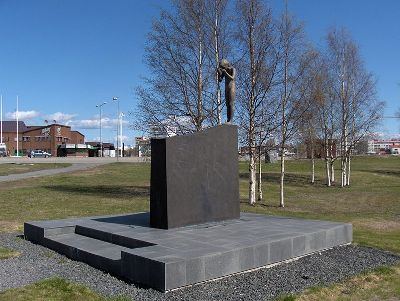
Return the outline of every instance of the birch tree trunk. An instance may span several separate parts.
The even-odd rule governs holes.
[[[261,150],[261,146],[259,147],[258,158],[258,193],[258,201],[260,201],[261,202],[263,198],[262,185],[262,161]]]
[[[218,21],[219,17],[218,0],[215,0],[215,10],[214,31],[214,45],[216,67],[219,63],[219,40],[218,31],[219,25]],[[216,88],[217,116],[217,122],[219,126],[222,123],[221,118],[221,92],[219,78],[219,77],[216,71],[215,76]]]
[[[197,96],[197,120],[196,127],[199,132],[202,128],[202,123],[204,118],[203,113],[203,69],[203,40],[201,37],[199,43],[198,48],[198,78],[197,87],[198,91]],[[198,34],[201,36],[201,29],[199,29],[200,33]]]
[[[345,185],[345,171],[346,173],[345,168],[346,170],[345,163],[345,159],[344,155],[342,155],[341,160],[341,187],[344,187]]]
[[[287,2],[285,2],[285,14],[284,18],[285,22],[284,37],[284,79],[283,83],[284,87],[284,92],[281,102],[282,100],[281,108],[282,112],[281,129],[281,165],[280,188],[280,207],[284,207],[284,186],[285,164],[285,145],[287,132],[286,123],[287,122],[286,117],[286,105],[288,98],[288,75],[289,69],[288,71],[289,65],[289,34],[288,29],[289,31],[288,17]]]
[[[249,110],[249,144],[250,148],[249,181],[249,203],[254,206],[256,202],[256,170],[254,154],[255,146],[255,90],[257,77],[256,71],[255,60],[254,29],[254,25],[251,25],[249,29],[249,36],[248,45],[250,53],[250,74],[251,84]],[[255,12],[251,10],[252,14]]]
[[[351,163],[351,156],[350,151],[347,158],[347,179],[346,186],[349,186],[350,184],[350,179]]]
[[[325,160],[326,178],[326,184],[329,188],[331,185],[331,175],[330,170],[329,153],[329,144],[328,146],[329,141],[327,138],[326,134],[325,137],[325,142],[324,140],[325,146]]]
[[[255,129],[254,118],[250,118],[249,123],[250,121],[249,130],[249,147],[250,145],[249,154],[249,186],[249,204],[251,205],[255,205],[256,201],[256,171],[255,156],[254,152],[255,148]]]
[[[314,140],[312,136],[311,129],[310,131],[310,139],[311,147],[310,145],[311,157],[311,167],[312,171],[311,176],[311,183],[314,184],[315,182],[315,165],[314,148]]]
[[[331,182],[330,171],[329,160],[327,156],[325,159],[326,178],[326,184],[329,188],[331,186]]]
[[[311,182],[313,185],[315,182],[315,163],[314,152],[313,154],[314,150],[312,147],[311,163],[312,167]]]
[[[255,187],[256,181],[256,168],[255,164],[254,151],[250,151],[249,156],[250,154],[249,171],[249,201],[250,205],[255,205],[256,201],[256,185]]]
[[[342,134],[341,153],[341,187],[344,187],[346,182],[346,136],[346,130],[345,119],[344,115],[345,115],[344,101],[342,99],[342,111],[343,109],[342,116],[343,114],[342,121]]]
[[[335,177],[334,162],[332,158],[330,160],[330,171],[331,179],[331,183],[335,183]]]
[[[281,158],[281,167],[280,184],[280,207],[284,207],[284,185],[285,167],[285,156],[284,149],[282,146],[281,151],[282,151]]]

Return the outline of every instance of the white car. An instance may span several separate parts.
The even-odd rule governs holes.
[[[44,151],[40,150],[33,150],[29,155],[29,157],[34,158],[46,158],[51,157],[51,154],[48,153]]]

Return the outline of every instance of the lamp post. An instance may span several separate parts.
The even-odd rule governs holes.
[[[119,154],[119,140],[120,136],[119,129],[120,111],[119,102],[119,98],[117,97],[113,97],[113,101],[116,101],[117,103],[117,116],[118,120],[117,129],[117,149],[116,147],[117,151],[116,154],[117,160],[118,162]]]
[[[103,157],[103,151],[102,134],[102,107],[106,104],[108,103],[106,102],[104,102],[101,104],[95,106],[98,107],[100,111],[100,120],[99,118],[100,126],[100,145],[101,153],[101,157]]]

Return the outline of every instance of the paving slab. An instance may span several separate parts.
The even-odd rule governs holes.
[[[249,213],[241,213],[240,219],[167,229],[150,228],[149,223],[150,217],[149,213],[130,214],[49,221],[29,222],[25,223],[25,238],[50,248],[73,259],[85,262],[95,267],[139,284],[157,289],[164,292],[196,283],[230,275],[294,258],[352,242],[352,225],[334,222],[309,220],[271,216]]]

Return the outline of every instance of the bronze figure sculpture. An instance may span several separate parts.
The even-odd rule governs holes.
[[[227,110],[227,123],[231,123],[234,115],[235,92],[235,85],[236,69],[230,64],[228,60],[222,58],[217,69],[219,82],[221,82],[225,77],[225,99]]]

